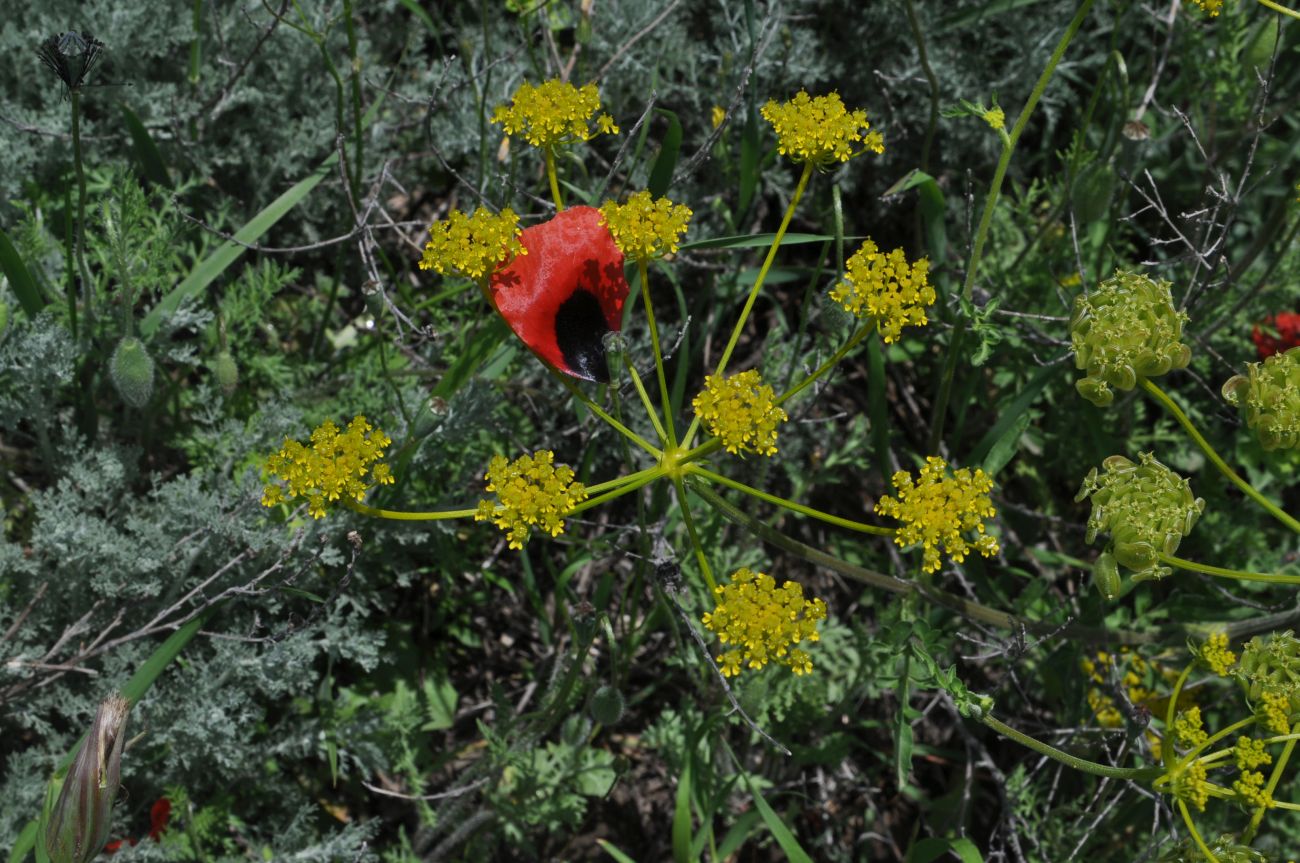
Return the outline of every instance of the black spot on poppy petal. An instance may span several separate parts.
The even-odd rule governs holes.
[[[588,290],[579,287],[557,310],[555,322],[556,340],[561,353],[572,374],[579,377],[604,383],[609,381],[604,339],[609,327],[596,295]]]

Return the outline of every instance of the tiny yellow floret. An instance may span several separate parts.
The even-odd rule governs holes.
[[[720,438],[727,451],[735,455],[744,451],[766,456],[774,455],[777,451],[778,426],[788,420],[788,414],[778,405],[775,392],[771,386],[762,383],[759,371],[749,370],[725,379],[715,375],[706,376],[704,389],[693,400],[693,408],[711,435]]]
[[[768,101],[760,113],[773,126],[778,138],[778,152],[796,163],[808,162],[823,168],[833,162],[845,162],[862,152],[869,150],[878,154],[884,151],[883,138],[879,132],[871,131],[866,112],[861,110],[848,111],[837,93],[812,98],[802,89],[792,100],[782,103]],[[855,150],[852,145],[861,142],[861,147]]]
[[[796,676],[812,672],[813,665],[809,654],[793,645],[819,641],[818,623],[826,618],[827,610],[825,602],[817,597],[807,601],[799,584],[788,580],[779,589],[771,576],[742,568],[731,575],[729,583],[715,588],[716,608],[702,617],[703,624],[718,636],[720,642],[737,646],[716,657],[721,673],[728,678],[739,674],[742,664],[751,669],[760,669],[770,662],[786,665]]]
[[[1002,131],[1005,127],[1005,113],[1001,107],[995,106],[982,112],[982,118],[989,126],[995,130]]]
[[[885,342],[892,343],[898,339],[904,326],[924,326],[929,322],[925,310],[936,301],[936,293],[928,281],[928,260],[923,258],[909,265],[902,250],[897,248],[886,255],[881,253],[874,241],[868,238],[846,263],[845,280],[832,289],[830,297],[847,311],[860,318],[874,318]]]
[[[518,216],[509,208],[504,208],[498,215],[479,208],[470,217],[458,210],[452,210],[447,219],[436,222],[430,228],[431,237],[426,245],[419,265],[421,269],[432,269],[440,273],[454,273],[476,280],[483,279],[514,256],[527,254],[519,239],[521,232]]]
[[[602,221],[625,256],[638,260],[647,260],[676,252],[681,238],[693,213],[691,209],[682,204],[675,204],[666,198],[653,199],[648,189],[632,194],[624,205],[608,200],[600,209]]]
[[[1226,633],[1217,633],[1210,636],[1202,646],[1200,652],[1200,657],[1215,674],[1221,676],[1227,676],[1237,660],[1237,655],[1228,649],[1228,637]]]
[[[364,416],[356,416],[342,434],[334,423],[328,420],[313,431],[309,447],[287,438],[278,452],[267,458],[264,472],[288,487],[272,482],[265,485],[261,503],[269,507],[301,498],[305,500],[312,517],[321,518],[333,502],[343,498],[361,501],[370,488],[394,483],[389,466],[381,461],[392,441],[380,430],[371,426]]]
[[[532,146],[548,149],[589,140],[597,134],[617,134],[619,130],[612,117],[604,113],[595,118],[596,128],[591,127],[591,117],[601,108],[597,87],[591,83],[579,88],[558,79],[550,79],[537,86],[524,81],[515,92],[509,105],[497,106],[490,121],[502,125],[507,135],[523,137]]]
[[[1000,549],[997,540],[986,533],[984,519],[997,516],[989,495],[993,485],[990,477],[981,469],[962,468],[947,476],[947,465],[943,459],[931,455],[915,481],[907,471],[897,471],[891,481],[898,491],[897,498],[885,496],[874,507],[877,514],[895,518],[904,524],[895,532],[895,541],[901,548],[920,543],[924,548],[923,568],[927,573],[940,569],[940,549],[959,564],[973,548],[986,558],[996,555]],[[962,534],[973,529],[978,536],[970,543]]]
[[[475,515],[475,521],[491,521],[499,528],[506,531],[510,549],[521,549],[528,539],[531,527],[536,526],[553,537],[563,532],[565,515],[588,497],[585,486],[574,479],[575,472],[566,465],[555,466],[553,451],[541,450],[510,462],[501,455],[493,458],[485,475],[487,492],[496,492],[496,501],[481,500]]]

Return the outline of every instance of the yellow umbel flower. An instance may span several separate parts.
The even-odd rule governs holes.
[[[490,121],[502,125],[508,136],[521,136],[533,146],[546,149],[589,140],[597,134],[608,133],[618,134],[619,130],[610,115],[602,114],[597,117],[595,130],[591,125],[591,117],[600,107],[599,91],[593,83],[579,88],[558,79],[550,79],[536,87],[524,81],[514,93],[511,104],[497,106]]]
[[[1270,792],[1265,789],[1265,776],[1259,771],[1243,771],[1238,780],[1234,781],[1232,788],[1239,798],[1249,806],[1259,808],[1273,808],[1275,803]]]
[[[521,233],[518,216],[509,208],[504,208],[498,215],[479,208],[470,217],[458,210],[452,210],[447,219],[436,222],[430,227],[431,239],[427,242],[419,265],[421,269],[432,269],[440,273],[451,272],[477,280],[489,275],[500,265],[516,255],[527,254],[519,239]]]
[[[1199,7],[1205,12],[1212,17],[1216,17],[1219,15],[1223,5],[1223,0],[1192,0],[1193,3]]]
[[[923,258],[909,265],[901,248],[886,254],[881,254],[875,242],[868,238],[861,247],[846,263],[845,280],[832,289],[830,297],[847,311],[860,318],[873,317],[886,343],[897,341],[903,327],[909,325],[922,326],[928,323],[926,308],[936,301],[936,293],[928,282],[928,260]]]
[[[742,568],[730,576],[730,583],[714,588],[717,604],[715,610],[702,616],[702,623],[718,636],[720,643],[738,646],[716,657],[722,674],[729,677],[739,674],[742,663],[751,669],[760,669],[770,662],[787,665],[796,676],[810,673],[813,667],[811,659],[805,651],[790,646],[820,640],[816,624],[826,618],[826,605],[820,598],[805,600],[800,584],[788,580],[778,589],[772,576]]]
[[[1005,128],[1005,115],[1004,111],[1000,106],[995,106],[984,111],[981,115],[982,118],[992,129],[1000,131]]]
[[[749,370],[725,379],[715,375],[706,376],[704,389],[693,400],[694,409],[711,435],[719,437],[728,452],[734,454],[745,451],[768,456],[776,454],[777,427],[788,419],[788,414],[778,405],[775,392],[770,385],[763,384],[758,370]]]
[[[328,420],[313,431],[309,447],[287,437],[279,451],[267,459],[264,472],[287,484],[287,489],[274,481],[263,488],[262,505],[269,507],[299,498],[305,499],[312,517],[321,518],[333,502],[345,497],[361,501],[369,488],[394,483],[389,466],[381,461],[392,441],[380,430],[371,426],[364,416],[357,415],[342,434],[333,421]]]
[[[609,230],[616,244],[627,257],[639,260],[647,260],[676,252],[681,237],[685,232],[693,211],[684,205],[675,204],[666,198],[653,199],[648,189],[632,194],[624,205],[608,200],[600,209],[602,222]]]
[[[1193,759],[1187,762],[1178,764],[1170,771],[1171,780],[1170,784],[1173,795],[1178,799],[1195,806],[1199,811],[1203,811],[1209,798],[1210,784],[1207,779],[1206,765],[1198,760]]]
[[[983,519],[997,515],[989,496],[992,486],[992,479],[980,469],[961,468],[946,476],[947,466],[943,459],[930,456],[915,482],[907,471],[897,471],[891,481],[898,491],[897,499],[886,495],[875,506],[875,513],[895,518],[904,523],[895,533],[895,541],[901,548],[918,543],[924,546],[923,568],[927,573],[940,569],[940,548],[955,562],[962,562],[972,548],[986,558],[998,554],[999,546],[995,538],[986,534]],[[962,533],[973,529],[979,535],[969,543]]]
[[[1266,750],[1264,740],[1240,736],[1234,749],[1234,757],[1239,770],[1246,771],[1272,762],[1271,756]]]
[[[1237,660],[1237,655],[1228,649],[1228,637],[1226,633],[1217,633],[1210,636],[1202,646],[1199,652],[1200,659],[1217,675],[1226,677]]]
[[[773,127],[778,137],[778,152],[796,163],[809,162],[821,168],[835,161],[844,162],[866,149],[879,154],[885,150],[880,132],[871,131],[866,112],[861,110],[848,111],[837,93],[812,98],[802,89],[792,100],[782,103],[768,101],[760,113]],[[861,141],[861,148],[855,151],[851,145]]]
[[[1203,723],[1199,707],[1194,706],[1184,711],[1179,712],[1175,718],[1172,729],[1174,738],[1179,746],[1189,749],[1193,749],[1200,746],[1208,740],[1208,733],[1204,730]]]
[[[574,471],[566,465],[554,466],[554,452],[542,450],[530,455],[524,455],[512,462],[501,456],[493,458],[485,475],[487,492],[496,492],[497,501],[481,500],[474,517],[476,521],[490,520],[499,528],[508,532],[509,548],[521,549],[528,538],[531,526],[536,526],[554,537],[564,531],[563,517],[578,504],[587,499],[588,495],[584,485],[574,479]]]
[[[1263,691],[1260,696],[1255,709],[1256,716],[1264,727],[1276,734],[1282,735],[1290,733],[1290,706],[1288,697],[1283,693],[1276,691]]]

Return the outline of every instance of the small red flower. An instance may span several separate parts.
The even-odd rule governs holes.
[[[1300,345],[1300,314],[1292,312],[1283,312],[1267,317],[1253,328],[1252,339],[1256,346],[1261,360],[1270,356]]]
[[[604,342],[605,333],[621,331],[622,310],[630,289],[623,271],[623,256],[596,208],[580,206],[565,210],[548,221],[523,230],[519,241],[528,250],[491,275],[490,288],[498,311],[513,330],[539,358],[568,375],[589,380],[608,381]]]

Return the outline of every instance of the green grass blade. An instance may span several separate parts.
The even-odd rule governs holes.
[[[603,839],[596,839],[597,844],[618,863],[637,863],[634,859],[623,852],[609,842]]]
[[[36,844],[36,839],[39,828],[39,821],[30,821],[23,829],[18,837],[17,842],[8,859],[8,863],[19,863]]]
[[[971,465],[978,464],[988,458],[995,444],[1005,436],[1020,421],[1020,416],[1026,412],[1038,398],[1050,379],[1061,373],[1055,365],[1042,367],[1010,404],[998,410],[999,417],[997,421],[985,434],[970,452],[964,463]]]
[[[927,837],[920,840],[911,848],[907,858],[908,863],[931,863],[949,852],[956,854],[963,863],[983,863],[982,855],[971,841],[965,838],[951,839],[936,837]]]
[[[755,806],[767,827],[791,863],[812,863],[812,858],[805,852],[792,832],[756,789],[752,785],[746,776],[745,783],[753,799]]]
[[[8,280],[11,289],[29,318],[33,318],[43,309],[45,302],[35,282],[27,268],[21,256],[4,231],[0,229],[0,269]]]
[[[769,247],[775,238],[774,233],[761,233],[704,239],[681,244],[679,250],[730,249],[738,248]],[[834,239],[831,235],[799,233],[786,233],[782,240],[782,246],[821,242]],[[854,237],[846,239],[859,239]]]
[[[661,145],[660,151],[651,169],[647,184],[647,188],[653,198],[663,197],[670,185],[679,158],[683,132],[680,121],[674,112],[664,109],[657,109],[657,113],[665,115],[670,123]]]
[[[674,863],[690,863],[691,859],[690,849],[692,834],[692,825],[690,809],[690,801],[692,790],[692,759],[688,757],[684,765],[676,793],[674,815],[672,825],[672,844]]]
[[[439,32],[435,23],[427,11],[422,8],[416,0],[398,0],[409,11],[436,37]]]
[[[165,187],[171,187],[171,180],[169,171],[161,152],[153,138],[135,113],[125,103],[121,107],[124,120],[132,139],[134,153],[139,161],[144,177],[154,184]]]

